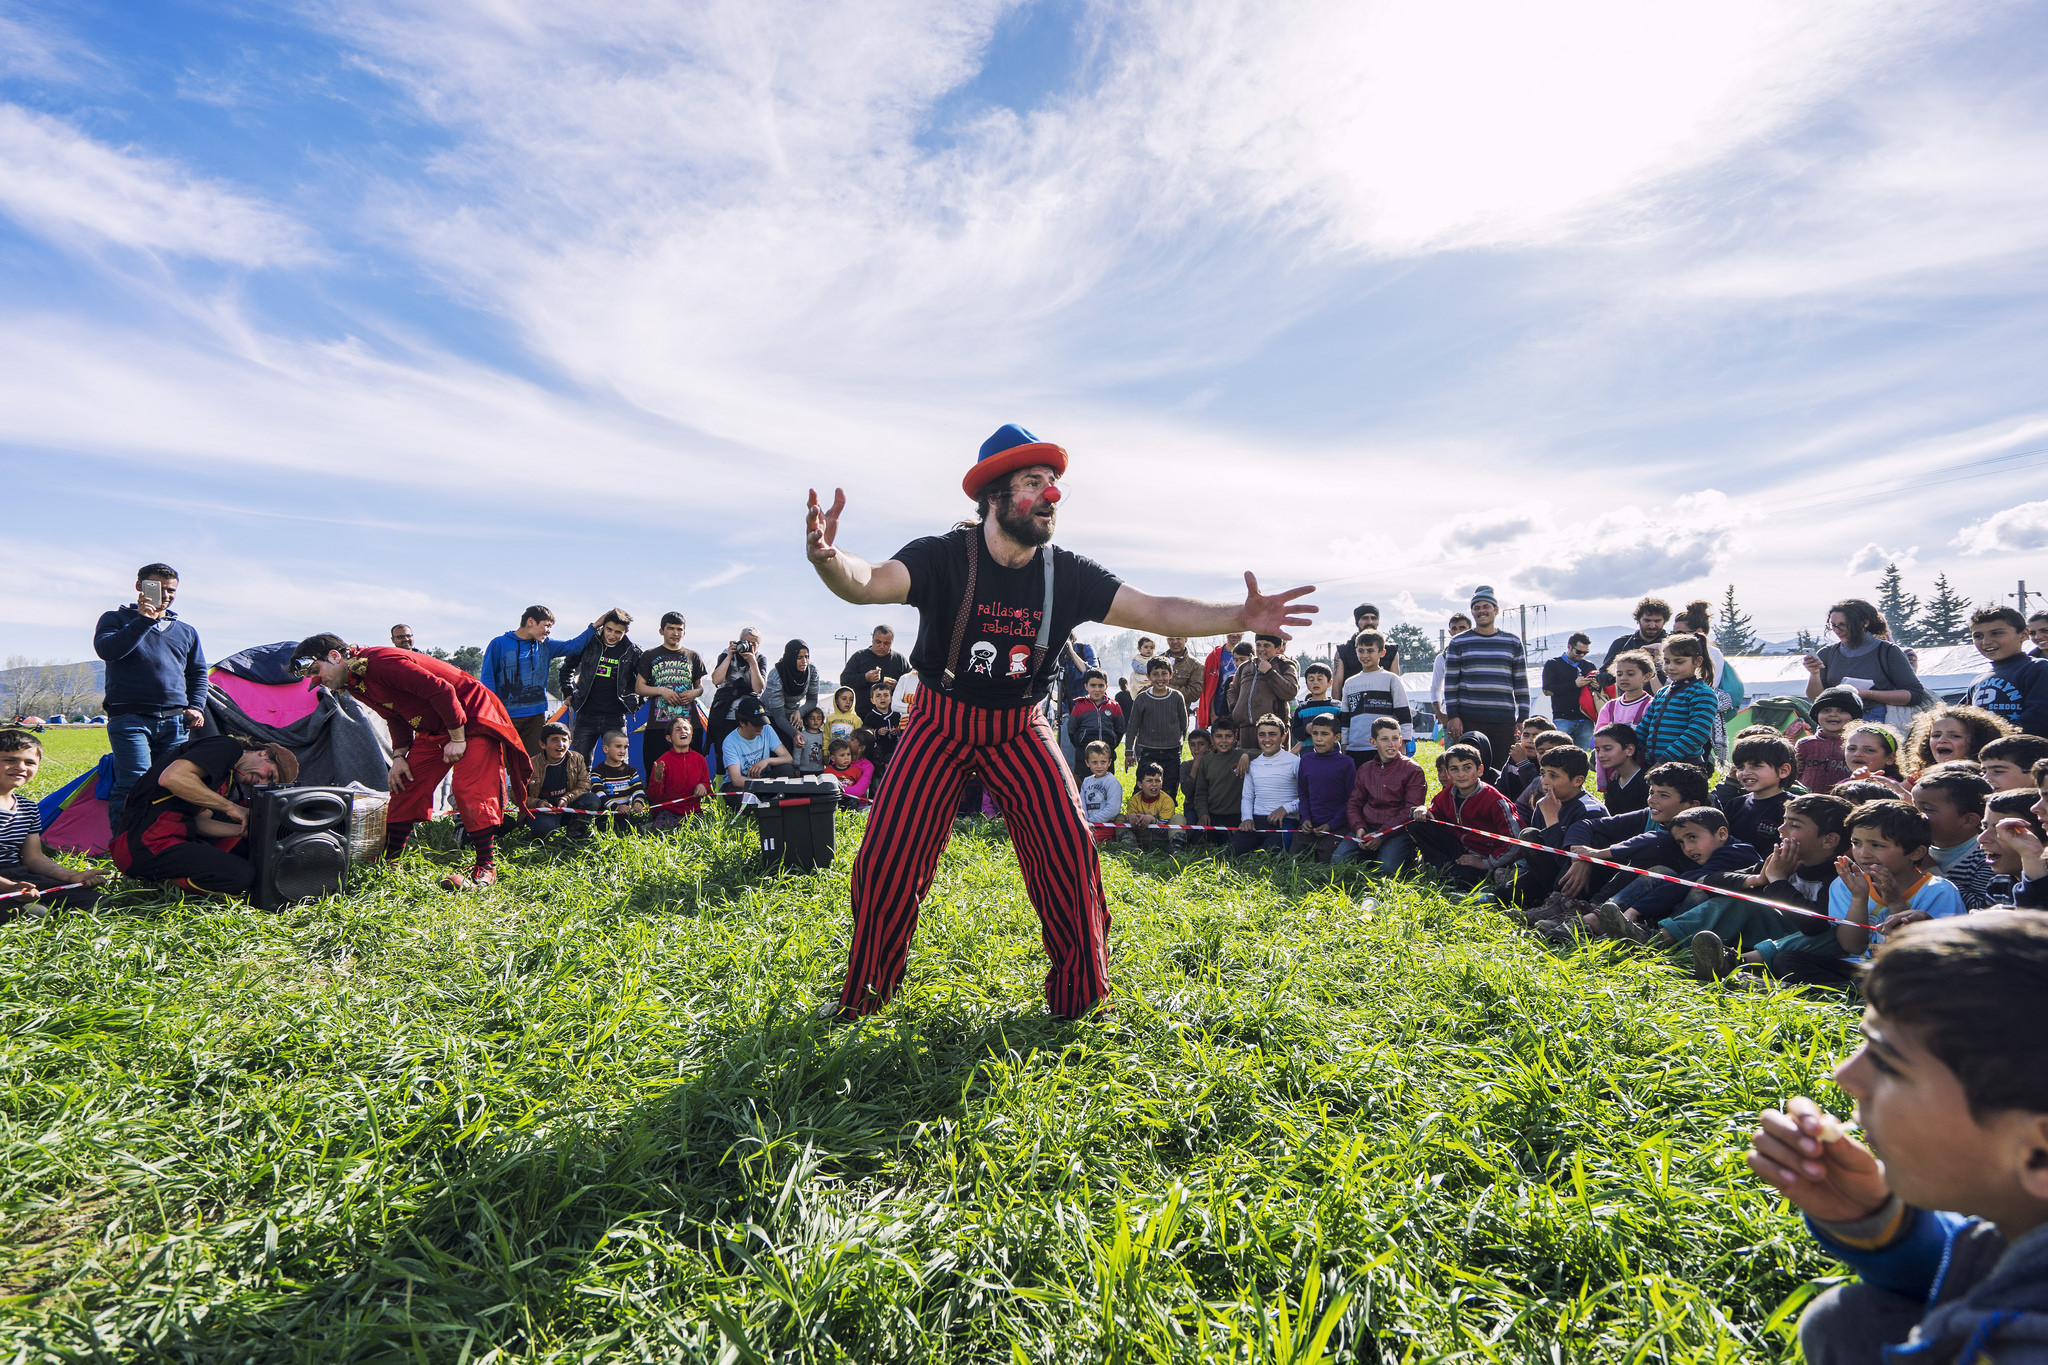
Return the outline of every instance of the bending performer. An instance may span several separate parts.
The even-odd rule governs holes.
[[[920,612],[920,631],[910,660],[921,689],[882,780],[852,875],[853,938],[845,987],[820,1013],[858,1016],[880,1009],[899,988],[921,900],[931,885],[965,781],[976,773],[1002,809],[1051,962],[1044,991],[1054,1015],[1084,1017],[1108,994],[1105,948],[1109,919],[1098,862],[1073,779],[1042,706],[1068,634],[1085,621],[1185,638],[1248,630],[1274,634],[1307,623],[1314,607],[1297,603],[1312,587],[1264,596],[1249,572],[1241,606],[1140,593],[1088,558],[1050,545],[1068,453],[1008,424],[986,441],[962,485],[978,516],[948,533],[912,541],[888,560],[870,564],[836,545],[845,492],[837,489],[828,511],[809,493],[806,552],[822,581],[839,598],[855,604],[908,603]]]

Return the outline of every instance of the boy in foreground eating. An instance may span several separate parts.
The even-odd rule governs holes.
[[[1747,1164],[1802,1212],[1821,1245],[1857,1270],[1859,1280],[1831,1287],[1806,1309],[1798,1327],[1806,1360],[1816,1365],[1896,1359],[2007,1365],[2048,1359],[2048,1053],[2039,1044],[2048,1022],[2048,915],[1994,910],[1912,925],[1885,943],[1862,976],[1864,1043],[1833,1072],[1838,1086],[1854,1099],[1867,1147],[1803,1095],[1760,1113]]]

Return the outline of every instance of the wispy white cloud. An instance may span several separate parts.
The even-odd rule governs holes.
[[[2048,499],[2019,504],[1967,525],[1956,537],[1953,544],[1967,555],[1982,555],[2000,552],[2030,552],[2048,548]]]
[[[1917,562],[1918,546],[1895,550],[1889,550],[1875,542],[1868,542],[1851,555],[1845,567],[1845,573],[1852,575],[1860,575],[1877,571],[1889,564],[1895,564],[1902,570],[1912,568]]]
[[[310,235],[288,217],[228,187],[191,174],[165,159],[105,146],[58,119],[11,104],[0,104],[0,210],[60,246],[104,244],[255,267],[303,262],[314,256]]]
[[[1592,519],[1568,546],[1547,545],[1545,558],[1512,574],[1514,582],[1559,602],[1609,601],[1632,597],[1644,591],[1681,587],[1706,577],[1725,561],[1733,548],[1736,517],[1727,496],[1714,489],[1679,498],[1667,508],[1648,513],[1634,506],[1613,508]]]

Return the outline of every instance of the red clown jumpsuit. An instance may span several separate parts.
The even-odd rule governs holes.
[[[395,854],[411,824],[431,816],[431,801],[443,775],[453,772],[452,796],[464,827],[473,838],[493,832],[503,821],[503,801],[508,774],[511,792],[523,808],[532,763],[500,699],[472,676],[450,664],[419,652],[386,647],[361,648],[348,660],[347,690],[387,720],[395,753],[406,756],[413,776],[402,791],[393,792],[388,812]],[[441,754],[450,728],[465,727],[466,750],[451,768]]]

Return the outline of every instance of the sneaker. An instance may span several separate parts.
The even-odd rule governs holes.
[[[1697,981],[1708,982],[1717,980],[1732,973],[1735,965],[1735,954],[1726,948],[1721,939],[1711,931],[1700,931],[1693,936],[1690,945],[1693,973]]]
[[[1608,936],[1639,944],[1646,942],[1648,935],[1642,926],[1628,919],[1619,905],[1611,901],[1600,904],[1598,910],[1601,926]]]
[[[1580,927],[1576,920],[1547,920],[1537,926],[1539,934],[1548,942],[1561,945],[1569,945],[1574,942],[1577,936],[1576,930]]]
[[[479,888],[494,886],[497,881],[497,873],[494,865],[477,865],[470,873],[468,879],[473,886]]]
[[[441,879],[439,884],[441,889],[452,892],[459,892],[469,890],[472,885],[470,878],[458,872],[450,872]]]

